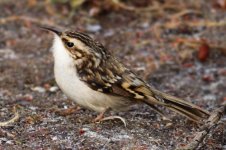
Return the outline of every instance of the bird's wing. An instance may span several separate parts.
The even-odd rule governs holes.
[[[103,63],[99,66],[90,71],[86,72],[87,68],[82,70],[84,71],[80,73],[80,79],[85,82],[86,82],[88,86],[94,90],[104,93],[119,96],[127,97],[130,99],[142,99],[146,98],[146,94],[147,95],[151,96],[152,93],[151,93],[150,89],[144,81],[136,76],[134,73],[125,67],[114,58],[109,58],[108,62]]]

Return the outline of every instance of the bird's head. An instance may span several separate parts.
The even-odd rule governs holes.
[[[97,59],[101,59],[105,56],[106,56],[107,51],[102,44],[99,43],[94,40],[89,36],[83,33],[75,31],[61,31],[58,29],[57,29],[50,27],[40,27],[44,29],[52,32],[55,33],[55,43],[53,44],[59,45],[59,41],[61,45],[63,44],[64,49],[75,59],[79,59],[85,57],[94,57]]]

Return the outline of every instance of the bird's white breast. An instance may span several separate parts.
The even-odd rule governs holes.
[[[115,97],[106,95],[106,94],[99,92],[93,90],[87,86],[84,82],[79,79],[76,68],[75,67],[73,62],[73,58],[69,55],[69,53],[65,48],[61,40],[58,36],[55,36],[54,43],[52,48],[54,56],[54,72],[56,81],[61,90],[63,91],[66,96],[73,100],[78,104],[84,107],[94,110],[98,112],[104,111],[106,108],[114,106],[117,107],[116,105],[121,105],[122,101]]]

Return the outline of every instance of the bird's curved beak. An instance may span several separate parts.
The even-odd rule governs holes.
[[[47,26],[38,26],[42,29],[47,30],[52,32],[58,35],[59,36],[63,35],[62,34],[62,30],[61,32],[60,30],[53,27]]]

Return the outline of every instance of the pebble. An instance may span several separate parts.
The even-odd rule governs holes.
[[[110,37],[114,35],[116,33],[112,30],[108,30],[104,33],[104,37]]]
[[[45,88],[38,86],[31,89],[34,91],[38,91],[36,92],[42,93],[46,92]]]
[[[51,140],[56,141],[58,139],[57,136],[55,136],[51,138],[53,139]]]
[[[59,88],[57,86],[53,86],[48,89],[47,89],[43,87],[38,86],[33,88],[32,89],[32,90],[40,93],[45,93],[47,91],[52,92],[56,92]]]
[[[31,106],[28,108],[33,111],[36,111],[37,109],[37,107]]]
[[[10,60],[18,58],[14,51],[11,49],[0,49],[0,61],[2,61],[6,59]]]
[[[203,98],[204,101],[216,101],[217,100],[216,95],[212,94],[206,94]]]
[[[56,92],[59,88],[57,86],[53,86],[49,88],[49,91],[52,92]]]
[[[90,24],[86,26],[86,30],[90,32],[97,32],[101,30],[102,28],[99,24],[95,24],[91,25]]]
[[[12,145],[14,143],[10,140],[6,141],[6,144]]]
[[[141,27],[144,29],[146,29],[150,27],[150,26],[149,22],[144,22],[140,24],[140,28]]]

